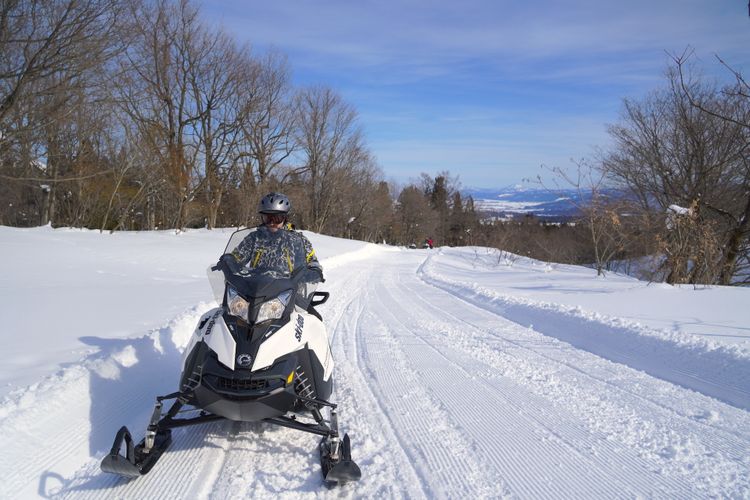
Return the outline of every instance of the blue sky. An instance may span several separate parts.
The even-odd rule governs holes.
[[[434,174],[445,169],[459,176],[464,187],[502,187],[542,173],[541,165],[570,168],[572,159],[593,158],[596,147],[608,147],[607,124],[617,122],[623,97],[638,98],[662,84],[670,53],[680,53],[692,46],[700,68],[708,76],[726,80],[729,75],[715,60],[716,53],[740,71],[750,66],[750,19],[746,0],[609,0],[541,1],[471,0],[453,1],[399,0],[205,0],[201,9],[209,22],[218,24],[260,53],[274,46],[288,56],[295,85],[322,84],[333,87],[356,108],[369,145],[388,179],[404,183],[424,172]]]

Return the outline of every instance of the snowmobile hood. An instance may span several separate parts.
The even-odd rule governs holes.
[[[225,279],[238,293],[247,299],[255,301],[259,299],[264,300],[274,297],[287,290],[296,289],[297,280],[282,275],[276,271],[268,270],[258,270],[242,269],[236,273],[225,273]]]

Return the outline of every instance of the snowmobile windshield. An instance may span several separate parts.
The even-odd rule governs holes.
[[[247,235],[256,230],[256,228],[246,228],[234,232],[231,236],[224,251],[224,254],[232,253],[247,236]]]
[[[239,265],[223,266],[210,266],[208,272],[209,282],[217,302],[222,303],[224,297],[226,284],[230,285],[248,299],[261,299],[265,297],[272,297],[285,290],[295,290],[296,295],[295,301],[304,308],[311,298],[319,283],[323,281],[322,274],[319,268],[303,266],[295,268],[291,273],[286,266],[252,268]],[[225,249],[224,255],[232,254],[247,236],[257,228],[248,228],[233,232]]]

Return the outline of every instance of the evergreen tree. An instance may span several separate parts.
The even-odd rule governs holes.
[[[466,229],[466,219],[463,207],[461,195],[459,191],[456,191],[453,195],[449,219],[449,227],[448,231],[449,237],[447,243],[453,246],[459,246],[464,244],[464,233]]]
[[[434,181],[433,187],[430,193],[430,204],[432,208],[436,213],[437,218],[436,233],[433,238],[437,240],[437,244],[444,244],[448,241],[449,225],[449,213],[448,200],[449,196],[446,176],[442,175],[438,175]]]

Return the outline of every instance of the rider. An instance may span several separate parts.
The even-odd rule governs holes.
[[[303,234],[287,227],[288,215],[291,209],[291,203],[286,195],[280,193],[272,192],[263,197],[260,201],[258,211],[261,217],[262,224],[257,227],[255,231],[250,232],[232,253],[237,262],[246,267],[255,268],[271,269],[285,273],[290,273],[302,266],[319,269],[322,277],[322,269],[311,243]]]

